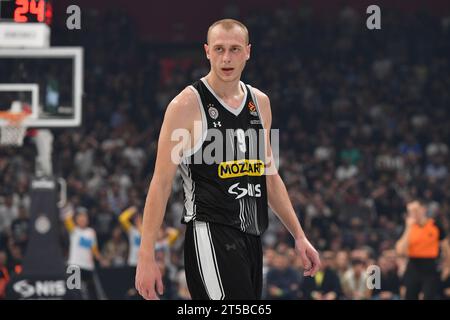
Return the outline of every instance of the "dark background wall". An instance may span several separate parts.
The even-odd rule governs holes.
[[[157,1],[103,0],[59,0],[53,2],[55,9],[55,21],[62,21],[61,18],[66,16],[65,9],[72,4],[77,4],[82,9],[113,10],[121,11],[129,15],[136,24],[143,38],[158,40],[174,40],[177,34],[182,34],[185,41],[203,41],[205,30],[214,20],[231,16],[226,13],[232,11],[233,2],[239,7],[237,17],[244,17],[252,11],[271,11],[281,8],[289,8],[296,11],[310,7],[314,15],[320,18],[333,17],[347,4],[353,7],[363,16],[368,5],[375,4],[390,10],[396,9],[405,12],[413,12],[423,9],[440,16],[450,15],[448,0],[391,0],[387,1],[357,0],[336,1],[318,0],[311,1],[305,0],[286,0],[282,1],[266,0],[224,1],[199,0],[191,1],[169,0]]]

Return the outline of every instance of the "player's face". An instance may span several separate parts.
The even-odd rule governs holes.
[[[246,63],[250,56],[250,45],[247,44],[245,32],[240,27],[236,26],[228,31],[220,25],[213,28],[210,32],[209,39],[209,43],[204,46],[207,57],[210,61],[212,71],[217,77],[223,81],[228,82],[239,80]]]

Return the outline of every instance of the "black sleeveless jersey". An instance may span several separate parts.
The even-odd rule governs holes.
[[[264,143],[265,139],[259,108],[251,87],[240,83],[245,93],[242,105],[237,109],[230,107],[218,97],[204,78],[189,86],[197,96],[202,116],[202,138],[193,149],[186,153],[180,166],[184,192],[185,203],[182,223],[187,223],[194,220],[223,224],[237,228],[243,232],[255,235],[260,235],[266,230],[268,223],[268,206],[265,173],[265,147]]]

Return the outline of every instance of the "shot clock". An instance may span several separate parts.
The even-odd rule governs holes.
[[[21,23],[36,22],[45,23],[49,25],[51,24],[53,15],[53,9],[50,0],[0,0],[0,22],[12,22]]]

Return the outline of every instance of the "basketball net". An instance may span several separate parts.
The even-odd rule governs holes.
[[[22,146],[24,137],[27,130],[27,128],[24,123],[24,119],[30,115],[30,113],[25,111],[16,112],[6,111],[0,111],[0,119],[6,122],[0,128],[0,146]]]

